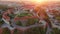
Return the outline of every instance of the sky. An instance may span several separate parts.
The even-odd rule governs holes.
[[[36,1],[34,0],[0,0],[1,1]],[[45,1],[60,1],[60,0],[42,0]]]
[[[18,2],[28,2],[26,3],[30,2],[41,3],[47,1],[49,2],[54,1],[59,1],[60,3],[60,0],[0,0],[1,1],[11,1],[15,2],[13,1]]]

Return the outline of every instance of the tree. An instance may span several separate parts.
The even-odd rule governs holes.
[[[22,31],[18,30],[19,29],[14,29],[14,30],[13,34],[22,34]]]
[[[7,28],[3,28],[3,30],[2,34],[11,34],[10,30]]]

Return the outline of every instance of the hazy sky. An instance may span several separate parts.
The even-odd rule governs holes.
[[[1,1],[32,1],[30,0],[0,0]],[[60,1],[60,0],[47,0],[48,1]],[[45,1],[47,1],[45,0],[43,0]]]
[[[39,3],[47,1],[49,2],[52,1],[59,1],[60,3],[60,0],[0,0],[1,1],[14,1],[19,2],[23,1],[23,2],[27,1],[27,3],[30,2],[34,2],[32,1],[37,2],[41,2]]]

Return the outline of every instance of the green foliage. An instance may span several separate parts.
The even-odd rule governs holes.
[[[46,33],[46,29],[45,31],[43,27],[34,27],[27,29],[25,32],[25,34],[45,34]]]
[[[0,20],[0,26],[5,23],[4,22],[3,20]]]
[[[22,31],[18,30],[19,29],[14,29],[14,30],[13,34],[22,34]]]
[[[2,19],[2,15],[0,13],[0,21]]]
[[[7,28],[3,28],[3,30],[2,34],[11,34],[10,30]]]
[[[32,27],[34,28],[27,29],[25,32],[25,34],[41,34],[38,27]]]
[[[35,18],[29,18],[26,24],[26,26],[32,25],[39,22],[39,20]]]
[[[12,19],[16,16],[13,14],[12,14],[7,15],[11,18],[9,19]]]
[[[57,28],[53,28],[52,32],[50,33],[53,34],[60,34],[60,30]]]
[[[41,34],[46,34],[47,28],[45,28],[42,26],[43,27],[39,27],[39,30]]]
[[[15,29],[13,34],[18,34],[19,31],[16,29]]]
[[[25,13],[22,13],[17,15],[19,17],[29,16],[32,16],[32,14]]]
[[[16,21],[16,25],[21,26],[22,26],[22,25],[21,21]]]

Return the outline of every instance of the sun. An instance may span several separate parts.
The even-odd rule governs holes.
[[[41,2],[45,0],[43,0],[31,0],[35,2]]]
[[[41,3],[47,0],[31,0],[32,2]]]

